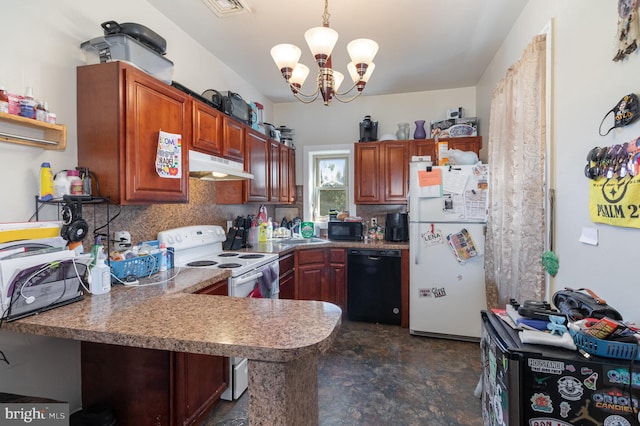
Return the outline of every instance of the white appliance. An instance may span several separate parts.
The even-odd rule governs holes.
[[[0,319],[5,318],[10,321],[80,300],[82,299],[81,277],[85,274],[87,259],[75,257],[75,252],[64,249],[67,241],[60,237],[50,237],[35,239],[14,241],[0,244]]]
[[[433,166],[429,157],[413,157],[410,166],[409,218],[410,236],[410,303],[409,326],[411,334],[476,341],[481,337],[482,326],[480,311],[486,309],[484,270],[484,246],[488,201],[488,165]]]
[[[250,297],[251,293],[257,288],[264,297],[278,298],[279,292],[279,258],[278,254],[227,251],[223,251],[222,244],[226,238],[226,233],[222,227],[213,225],[201,225],[177,228],[160,232],[158,236],[158,241],[174,249],[174,266],[182,268],[195,268],[228,269],[232,274],[228,281],[229,285],[228,294],[232,297]],[[239,398],[248,387],[248,375],[247,360],[243,358],[231,357],[229,364],[229,387],[221,394],[222,399],[231,401]]]

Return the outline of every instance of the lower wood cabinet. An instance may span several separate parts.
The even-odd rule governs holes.
[[[291,252],[280,257],[279,262],[279,287],[280,291],[279,296],[280,299],[295,299],[295,253]]]
[[[228,358],[224,357],[157,350],[88,342],[82,342],[81,349],[82,389],[82,405],[87,408],[95,404],[107,404],[114,408],[118,424],[155,425],[195,425],[201,422],[219,400],[222,393],[227,387],[228,373]],[[227,281],[222,281],[197,292],[202,294],[228,295]]]
[[[296,278],[295,295],[296,300],[313,300],[324,301],[336,304],[346,313],[346,249],[338,248],[313,248],[296,251],[295,274]]]

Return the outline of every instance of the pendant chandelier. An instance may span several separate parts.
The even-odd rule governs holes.
[[[314,101],[321,95],[325,105],[329,105],[332,99],[336,99],[341,102],[350,102],[361,94],[375,67],[373,59],[378,49],[378,44],[371,39],[357,39],[350,42],[347,47],[351,62],[346,66],[353,81],[353,85],[344,92],[337,92],[345,76],[332,68],[331,54],[338,38],[338,33],[329,27],[328,0],[325,0],[323,19],[323,26],[311,28],[305,32],[305,39],[318,65],[317,86],[314,92],[310,94],[302,93],[301,88],[310,71],[308,67],[298,62],[301,55],[301,50],[293,44],[281,44],[274,46],[271,50],[271,54],[278,68],[289,85],[295,97],[303,103],[310,103]],[[358,91],[350,97],[346,97],[355,87]]]

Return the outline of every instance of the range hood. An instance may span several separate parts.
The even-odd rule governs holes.
[[[205,180],[245,180],[255,178],[252,174],[244,171],[244,167],[242,163],[206,154],[191,150],[189,150],[189,176]]]

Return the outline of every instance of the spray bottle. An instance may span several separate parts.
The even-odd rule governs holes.
[[[92,267],[90,271],[90,290],[92,295],[98,295],[110,292],[111,288],[111,280],[110,267],[105,264],[106,255],[103,254],[104,247],[99,246],[95,266]]]

